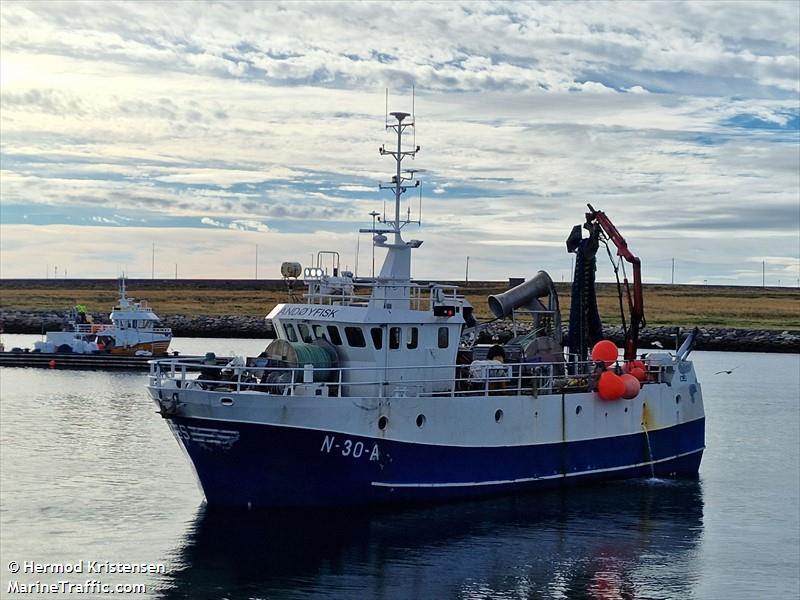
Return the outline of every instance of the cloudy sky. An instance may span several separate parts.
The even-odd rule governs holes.
[[[417,143],[423,148],[411,167],[423,169],[422,227],[407,236],[426,240],[413,259],[416,277],[462,278],[470,255],[470,278],[501,279],[548,270],[556,280],[570,277],[564,240],[589,203],[608,212],[643,261],[647,281],[669,281],[672,257],[678,283],[760,284],[763,260],[769,284],[800,286],[800,2],[501,3],[497,2],[94,3],[4,2],[0,13],[0,277],[71,277],[150,276],[153,243],[157,276],[205,277],[253,278],[257,245],[260,277],[277,278],[282,260],[307,262],[315,249],[338,250],[351,270],[356,265],[357,229],[371,223],[370,210],[382,211],[387,194],[376,187],[391,171],[391,160],[378,156],[378,146],[390,140],[384,130],[385,88],[389,88],[389,110],[411,110],[411,84],[416,86]],[[368,275],[371,259],[368,236],[360,241],[359,275]],[[600,277],[612,276],[605,260]]]

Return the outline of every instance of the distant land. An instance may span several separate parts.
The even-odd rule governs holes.
[[[748,287],[742,286],[646,284],[644,288],[645,312],[649,326],[720,327],[743,329],[800,330],[800,289],[787,287]],[[264,317],[276,303],[288,301],[285,285],[281,279],[129,279],[127,285],[129,297],[146,300],[160,316],[235,316]],[[113,279],[0,279],[0,311],[63,312],[78,303],[83,304],[91,313],[108,313],[117,299],[117,282]],[[508,290],[508,281],[453,281],[448,283],[458,285],[474,307],[479,320],[488,320],[490,316],[486,296]],[[611,326],[620,324],[616,284],[602,283],[598,285],[598,301],[603,321]],[[570,300],[570,283],[557,283],[563,319],[568,320]],[[295,288],[301,293],[306,287],[299,281]]]

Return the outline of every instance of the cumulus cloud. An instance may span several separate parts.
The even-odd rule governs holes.
[[[223,222],[215,220],[211,218],[207,217],[203,217],[201,220],[202,224],[211,226],[216,227],[226,227],[226,226]]]
[[[107,217],[97,216],[93,216],[92,221],[103,224],[113,224],[118,225],[119,223],[117,220],[108,218]]]
[[[201,224],[213,227],[222,228],[238,231],[243,231],[247,232],[252,231],[265,233],[270,231],[268,225],[260,221],[252,219],[235,219],[227,222],[213,219],[209,217],[204,217],[200,220]]]
[[[250,219],[233,220],[228,226],[231,229],[243,231],[255,231],[264,233],[270,231],[269,227],[265,224],[259,221]]]

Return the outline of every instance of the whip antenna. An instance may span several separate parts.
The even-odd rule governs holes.
[[[413,146],[416,147],[416,130],[415,107],[415,84],[412,84],[412,114]],[[412,160],[416,159],[414,154],[411,155]]]
[[[419,199],[418,220],[419,224],[421,227],[422,213],[422,184],[420,184],[419,189]]]

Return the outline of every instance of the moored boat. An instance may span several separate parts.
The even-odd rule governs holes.
[[[128,298],[126,288],[125,278],[121,277],[119,281],[120,297],[109,316],[110,324],[93,323],[82,305],[78,305],[72,309],[62,331],[48,331],[44,342],[37,342],[34,349],[40,352],[59,352],[86,353],[103,352],[114,355],[162,355],[167,353],[172,337],[171,328],[159,327],[160,319],[144,300],[138,301]]]
[[[277,305],[268,316],[278,336],[260,356],[219,367],[178,359],[153,361],[147,390],[191,461],[208,504],[253,507],[298,506],[337,506],[436,501],[632,477],[696,477],[704,448],[703,396],[689,357],[694,335],[676,352],[636,357],[638,329],[644,322],[639,263],[605,214],[590,207],[585,225],[590,237],[582,239],[580,226],[571,234],[567,247],[578,255],[567,349],[562,338],[558,297],[550,277],[543,271],[510,291],[488,298],[494,317],[511,319],[514,337],[503,344],[479,345],[473,308],[456,286],[415,282],[411,277],[411,255],[423,242],[403,239],[402,229],[413,220],[401,217],[401,196],[417,183],[413,172],[402,171],[402,161],[420,149],[402,150],[403,134],[414,125],[408,113],[395,112],[390,127],[397,135],[396,150],[381,148],[381,154],[393,156],[397,167],[389,185],[395,196],[394,216],[367,230],[376,246],[387,251],[378,277],[358,280],[329,260],[330,252],[317,254],[317,265],[304,269],[305,301]],[[594,294],[594,252],[602,239],[616,243],[619,255],[634,265],[634,291],[629,295],[631,312],[623,357],[602,342]]]

